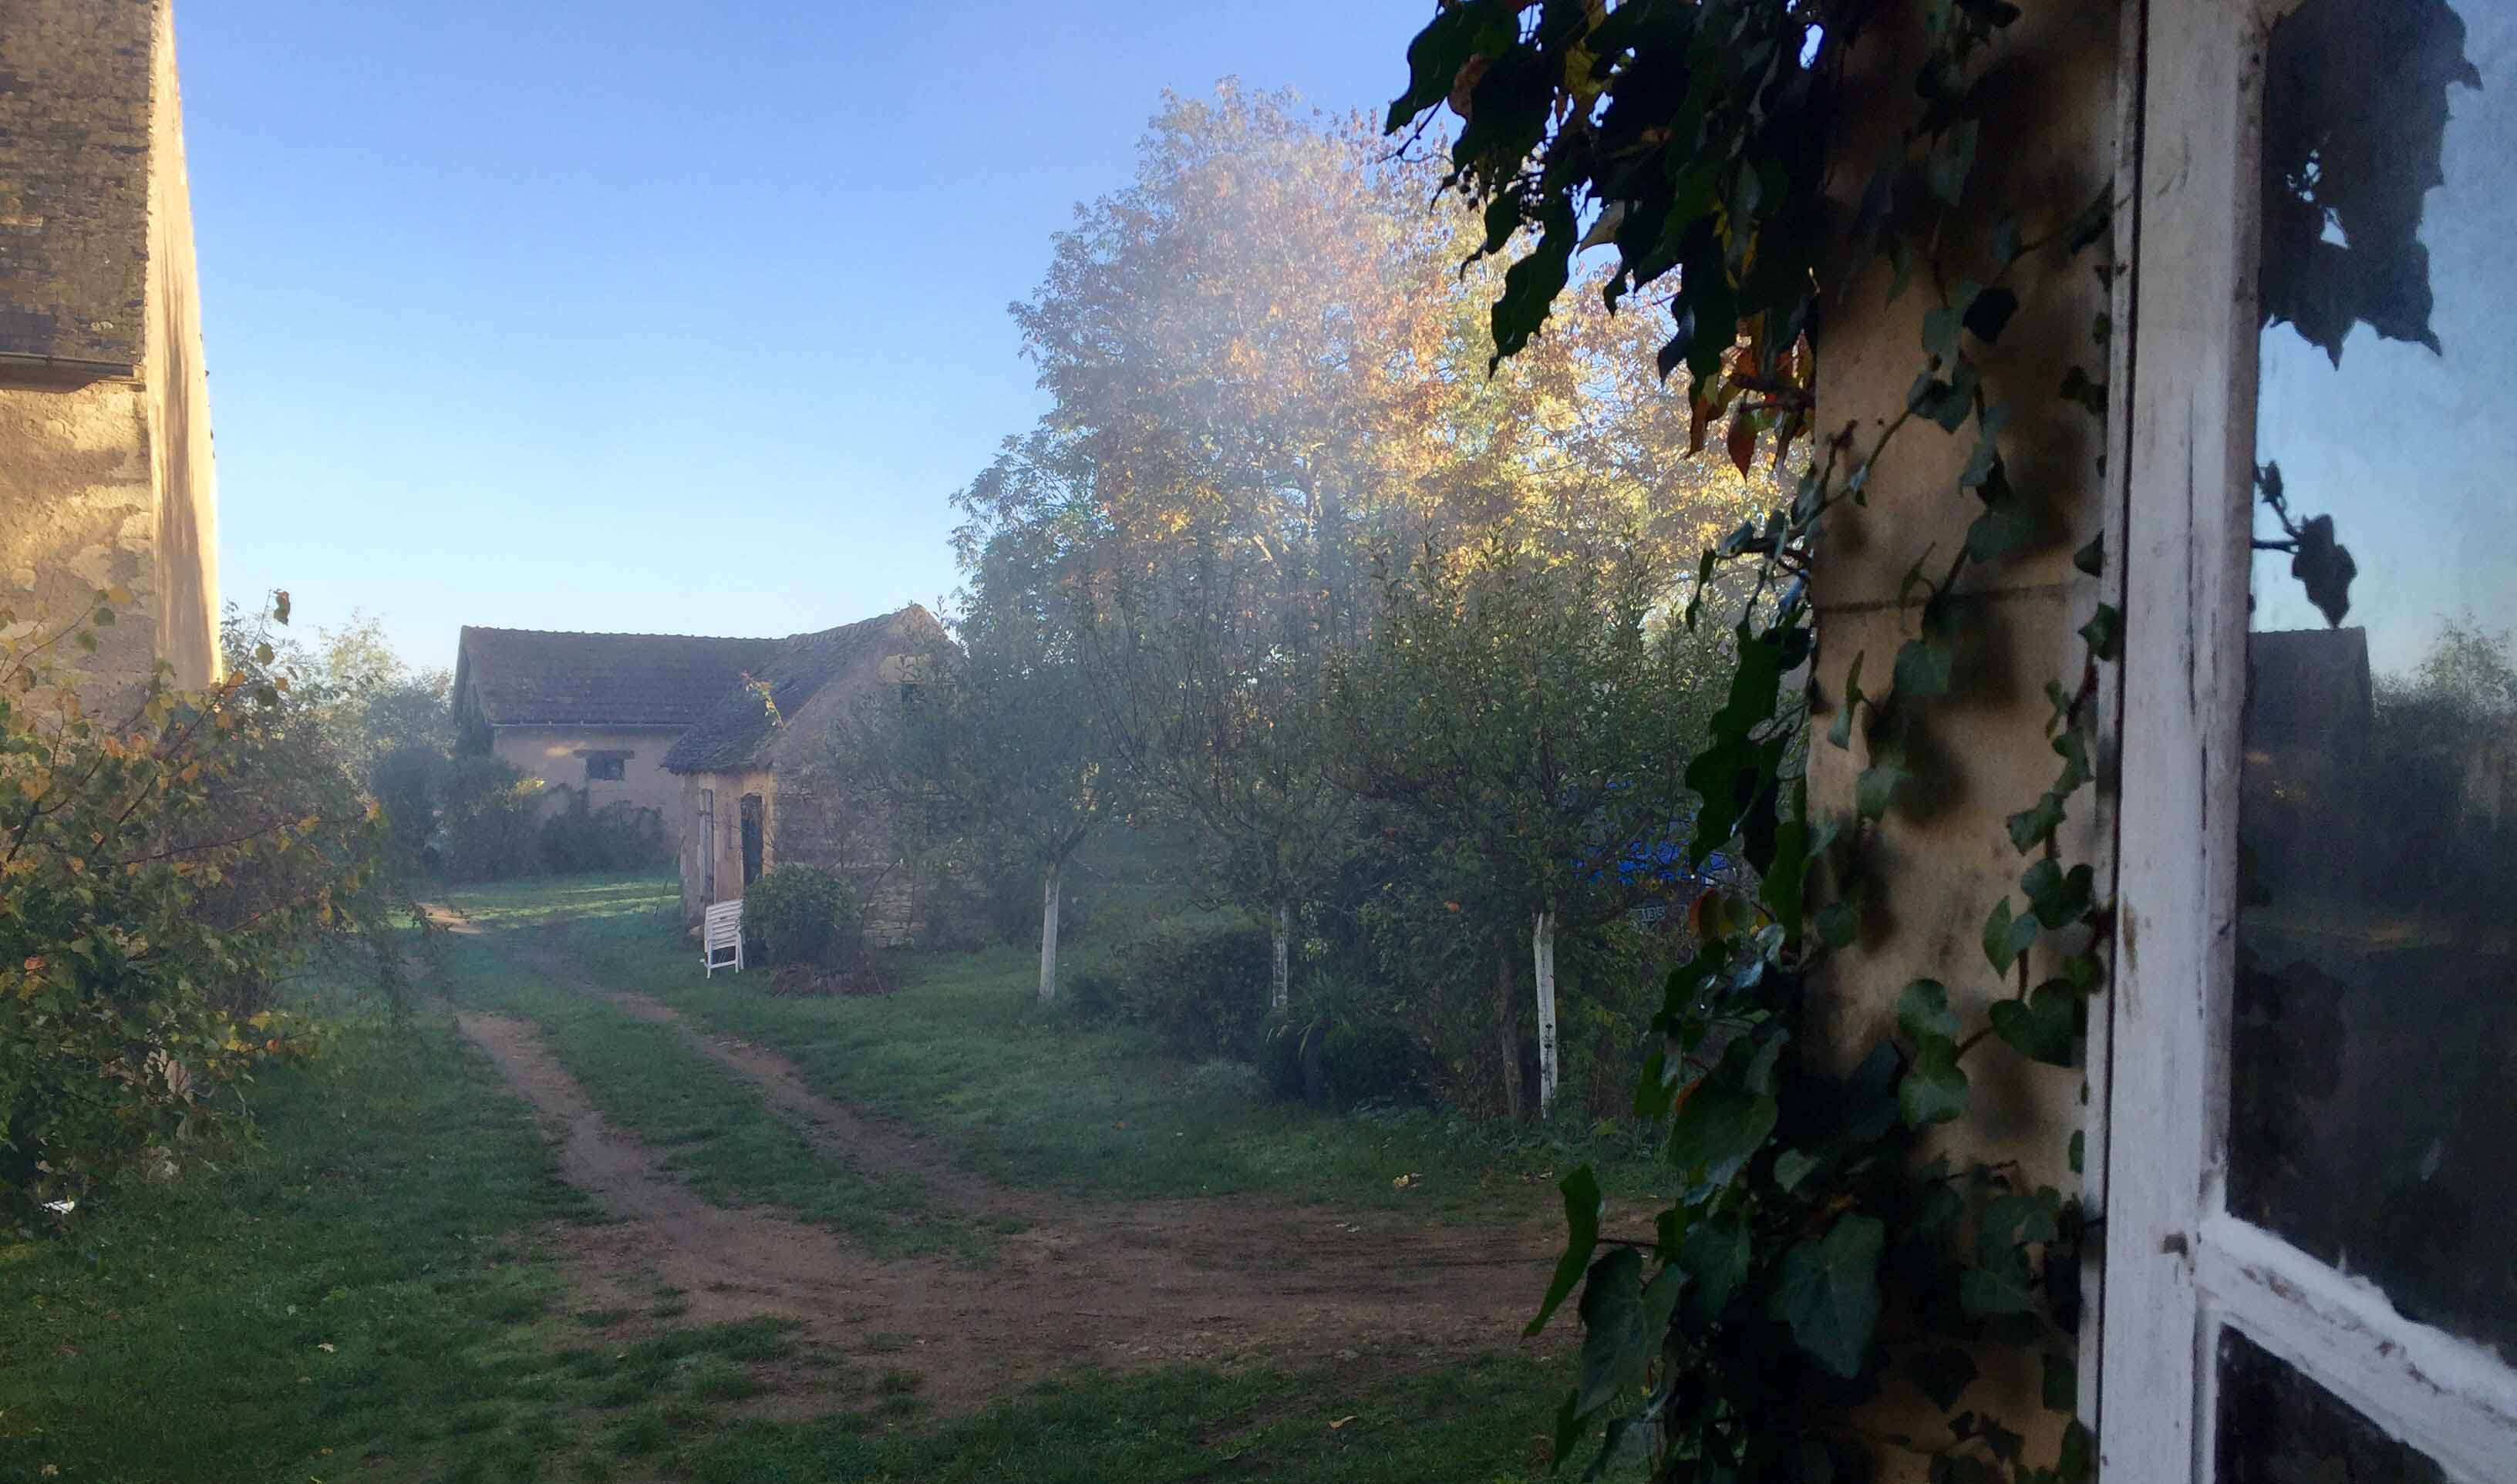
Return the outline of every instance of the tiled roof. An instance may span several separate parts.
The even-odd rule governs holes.
[[[915,606],[825,631],[794,636],[780,643],[767,660],[752,672],[755,679],[768,685],[779,715],[790,718],[860,657],[912,626],[934,627],[934,621],[921,607]],[[776,725],[760,692],[749,686],[737,686],[729,690],[665,754],[664,768],[678,774],[731,770],[753,765]]]
[[[491,725],[547,724],[687,727],[738,686],[743,674],[759,668],[780,645],[778,640],[670,635],[567,632],[465,626],[460,633],[455,694],[477,694],[482,719]]]

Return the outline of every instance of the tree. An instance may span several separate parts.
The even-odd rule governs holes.
[[[1551,1111],[1557,1083],[1556,947],[1560,934],[1602,925],[1634,905],[1651,882],[1631,867],[1681,832],[1693,805],[1685,778],[1693,716],[1707,709],[1705,654],[1689,629],[1666,620],[1671,583],[1641,543],[1604,539],[1563,555],[1501,536],[1470,555],[1430,554],[1388,575],[1374,636],[1341,659],[1333,699],[1343,729],[1343,771],[1356,791],[1413,814],[1428,836],[1480,867],[1481,906],[1528,947],[1537,1013],[1540,1115]]]
[[[960,618],[960,652],[939,649],[904,685],[898,697],[872,696],[846,720],[833,742],[838,774],[880,800],[903,838],[923,851],[947,841],[1008,858],[1003,862],[1038,873],[1042,892],[1039,998],[1054,1000],[1063,870],[1075,851],[1120,809],[1124,780],[1076,663],[1059,594],[999,582]]]

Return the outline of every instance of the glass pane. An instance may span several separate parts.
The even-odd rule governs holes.
[[[2380,1431],[2364,1417],[2231,1328],[2223,1330],[2219,1350],[2216,1484],[2443,1484],[2444,1474],[2430,1460]]]
[[[2256,540],[2240,825],[2242,888],[2232,1090],[2231,1208],[2332,1264],[2375,1281],[2405,1313],[2517,1352],[2517,0],[2306,0],[2276,26],[2267,73]]]

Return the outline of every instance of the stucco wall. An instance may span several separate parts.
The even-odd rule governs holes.
[[[554,785],[545,797],[545,811],[565,807],[570,795],[562,789],[585,791],[590,810],[619,802],[659,811],[668,846],[679,848],[684,794],[679,780],[662,769],[663,756],[680,735],[679,729],[626,729],[576,727],[508,726],[494,729],[491,751],[523,772]],[[583,752],[626,752],[622,780],[588,781]]]
[[[1857,943],[1818,969],[1809,1033],[1843,1063],[1889,1035],[1901,989],[1917,977],[1943,980],[1964,1025],[1981,1026],[1997,986],[1980,946],[1985,915],[2030,863],[2007,838],[2006,816],[2032,805],[2061,768],[2047,742],[2045,681],[2077,683],[2086,647],[2076,632],[2112,586],[2075,572],[2071,553],[2115,520],[2097,423],[2055,394],[2069,363],[2106,380],[2109,351],[2090,337],[2111,297],[2085,256],[2075,264],[2022,264],[2014,274],[2024,305],[1994,350],[1978,347],[1988,402],[2017,409],[2003,442],[2013,486],[2049,505],[2052,521],[2034,550],[1967,574],[1956,693],[1925,702],[1909,749],[1913,775],[1859,858],[1868,894]],[[1985,247],[1995,218],[2032,204],[2020,233],[2031,239],[2071,216],[2117,168],[2117,8],[2093,0],[2084,5],[2036,7],[2005,33],[1962,219],[1941,241]],[[1953,438],[1919,422],[1898,438],[1868,483],[1867,505],[1830,513],[1813,580],[1822,735],[1857,654],[1876,691],[1920,615],[1899,598],[1904,575],[1930,548],[1928,571],[1941,572],[1980,507],[1956,480],[1975,444],[1972,425]],[[1888,305],[1889,267],[1873,262],[1828,302],[1816,426],[1856,427],[1864,448],[1904,404],[1922,359],[1921,318],[1935,301],[1919,282]],[[1972,1055],[1973,1112],[1944,1131],[1943,1148],[1992,1161],[2017,1160],[2026,1180],[2078,1190],[2067,1149],[2085,1119],[2083,1071],[2035,1066],[2015,1055]],[[1917,13],[1887,7],[1854,55],[1846,118],[1904,118],[1912,113]],[[2075,794],[2058,842],[2067,862],[2094,864],[2102,886],[2112,879],[2112,756],[2098,758],[2101,785]],[[1990,1375],[1971,1399],[2049,1449],[2061,1420],[2039,1409],[2034,1376],[1984,1357]],[[1850,752],[1817,742],[1809,764],[1813,806],[1849,812],[1864,753],[1858,727]],[[1948,276],[1990,280],[1992,267],[1952,251]],[[1845,158],[1868,161],[1880,147],[1878,130],[1842,143]],[[2031,954],[2031,979],[2056,971],[2051,934]],[[1848,194],[1863,189],[1867,168],[1839,172]],[[2101,732],[2111,738],[2112,699],[2102,699]]]
[[[88,611],[94,590],[121,587],[132,596],[91,656],[74,656],[74,668],[112,683],[95,690],[108,704],[165,658],[181,685],[201,685],[217,675],[214,486],[170,10],[150,0],[12,0],[0,16],[0,601],[23,626],[40,611],[54,623]]]
[[[739,804],[744,793],[757,793],[763,798],[764,818],[763,869],[777,861],[775,832],[779,822],[777,780],[765,770],[691,774],[679,778],[681,817],[686,823],[677,852],[685,922],[697,924],[705,907],[715,901],[739,899],[743,883]],[[714,798],[715,892],[709,893],[703,858],[708,842],[703,827],[704,795],[712,789]]]

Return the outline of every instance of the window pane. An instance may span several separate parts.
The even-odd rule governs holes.
[[[2241,806],[2241,900],[2232,1091],[2231,1208],[2340,1268],[2371,1278],[2409,1315],[2517,1351],[2517,1163],[2506,1152],[2517,1112],[2517,425],[2508,405],[2517,376],[2517,0],[2306,0],[2276,27],[2267,74],[2256,541],[2253,611]]]
[[[2380,1431],[2364,1417],[2233,1329],[2223,1329],[2219,1352],[2216,1484],[2441,1484],[2443,1473],[2430,1460]]]

